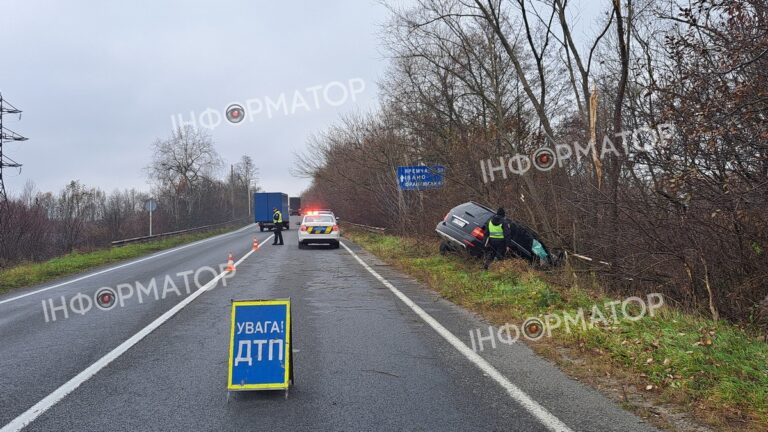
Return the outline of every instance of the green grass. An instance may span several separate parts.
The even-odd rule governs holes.
[[[43,283],[61,277],[85,271],[95,267],[126,260],[138,257],[162,250],[214,236],[231,230],[231,228],[223,228],[204,232],[192,233],[144,243],[139,243],[82,253],[75,252],[40,263],[24,263],[0,271],[0,294],[14,289]]]
[[[577,348],[586,356],[597,356],[591,360],[609,364],[613,369],[627,372],[633,376],[643,392],[647,385],[654,386],[651,391],[662,400],[695,413],[708,413],[698,417],[718,427],[728,429],[735,424],[739,430],[768,430],[768,344],[734,325],[681,312],[665,306],[657,311],[654,317],[646,316],[639,321],[622,320],[604,325],[571,328],[571,332],[555,329],[548,343]],[[551,284],[524,263],[513,260],[493,264],[490,271],[483,271],[479,262],[452,255],[442,256],[437,253],[437,243],[379,234],[346,230],[345,235],[371,252],[425,282],[446,298],[483,314],[495,323],[520,323],[528,317],[541,317],[551,313],[574,315],[579,308],[584,309],[587,322],[594,304],[604,312],[611,310],[604,305],[612,300],[597,292]]]

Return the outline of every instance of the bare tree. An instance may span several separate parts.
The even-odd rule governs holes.
[[[175,130],[169,138],[164,140],[157,140],[153,145],[153,156],[151,164],[147,168],[148,174],[157,187],[162,191],[170,195],[172,202],[172,213],[177,226],[185,219],[190,219],[201,202],[199,193],[207,181],[215,176],[223,164],[215,149],[211,137],[204,132],[189,126]]]

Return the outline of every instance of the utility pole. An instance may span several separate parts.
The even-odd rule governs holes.
[[[8,200],[4,183],[3,172],[3,168],[19,168],[23,166],[12,159],[5,154],[3,148],[3,143],[7,141],[13,142],[18,141],[26,141],[26,138],[5,127],[3,123],[3,118],[5,114],[18,114],[20,120],[22,111],[16,108],[4,99],[0,92],[0,203],[4,203]]]
[[[253,173],[255,178],[250,178],[250,174],[247,180],[248,184],[247,191],[248,212],[249,218],[252,214],[252,202],[253,194],[256,189],[253,184],[258,184],[259,180],[259,169],[255,168]]]
[[[231,165],[231,202],[232,216],[232,220],[236,219],[235,218],[235,196],[234,192],[235,186],[234,169],[234,165]]]
[[[253,192],[254,190],[252,181],[249,181],[246,193],[247,193],[248,211],[248,213],[249,219],[252,215],[252,211],[253,211],[252,207],[253,205],[252,201],[253,197]]]

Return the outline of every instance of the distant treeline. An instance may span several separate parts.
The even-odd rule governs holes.
[[[98,188],[90,187],[73,180],[57,193],[36,191],[33,182],[28,182],[23,191],[0,205],[0,269],[22,261],[40,261],[76,250],[86,250],[107,246],[115,240],[149,235],[149,215],[143,205],[150,196],[158,202],[157,210],[153,214],[153,234],[161,233],[228,221],[248,216],[248,193],[255,183],[257,170],[250,157],[245,156],[231,169],[222,170],[223,164],[209,136],[191,128],[175,130],[169,139],[155,141],[152,163],[145,169],[155,191],[151,194],[133,189],[107,193]]]

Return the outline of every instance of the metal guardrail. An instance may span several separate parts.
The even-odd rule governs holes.
[[[359,228],[373,232],[382,233],[386,231],[386,228],[380,227],[376,227],[360,224],[353,223],[348,221],[343,221],[343,220],[339,222],[341,222],[347,224],[352,225]]]
[[[135,243],[157,239],[177,235],[203,230],[214,228],[244,221],[244,219],[237,219],[221,223],[202,226],[188,229],[175,231],[149,236],[138,237],[113,241],[111,242],[111,246],[121,246],[126,244]]]

